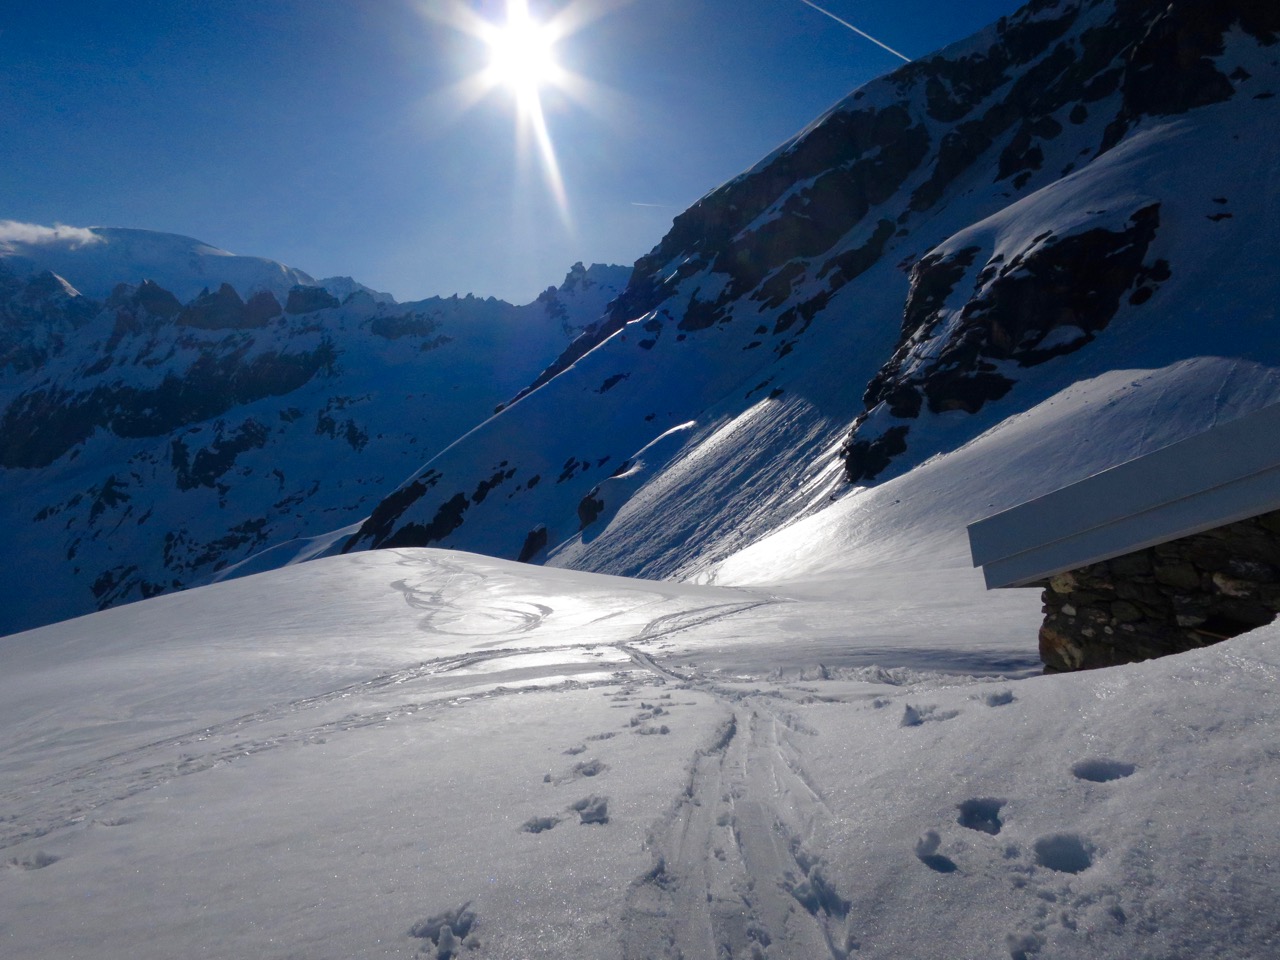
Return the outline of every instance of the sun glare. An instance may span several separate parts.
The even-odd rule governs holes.
[[[487,63],[453,88],[459,110],[467,110],[497,90],[505,91],[515,107],[517,155],[521,162],[535,155],[566,226],[571,222],[566,193],[543,107],[543,92],[553,90],[581,104],[588,100],[596,88],[580,76],[560,65],[555,46],[594,20],[627,0],[571,0],[545,22],[531,13],[528,0],[505,0],[505,18],[491,20],[478,14],[472,3],[461,0],[417,0],[426,16],[443,22],[483,42]]]
[[[500,26],[495,26],[486,38],[489,47],[490,61],[489,68],[498,84],[508,87],[521,102],[537,96],[540,87],[555,80],[559,70],[554,57],[554,38],[549,28],[531,19],[526,3],[511,3],[508,8],[507,22]]]

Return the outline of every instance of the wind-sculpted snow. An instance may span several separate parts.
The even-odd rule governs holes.
[[[287,558],[280,545],[359,522],[417,464],[489,416],[495,405],[525,384],[561,349],[573,329],[600,315],[626,274],[621,268],[575,266],[561,291],[555,288],[525,307],[471,297],[393,304],[355,289],[342,305],[324,288],[295,288],[279,300],[269,291],[244,299],[229,284],[184,303],[153,282],[118,286],[105,303],[89,300],[48,272],[25,281],[0,262],[0,485],[7,557],[0,630],[6,632],[203,582],[264,549]]]
[[[6,951],[16,956],[189,957],[677,958],[1127,958],[1135,956],[1264,957],[1273,938],[1279,840],[1272,826],[1277,770],[1274,694],[1280,637],[1273,628],[1176,657],[1085,674],[1043,677],[1024,667],[991,676],[982,647],[1016,658],[1036,605],[987,595],[971,569],[964,580],[917,563],[881,572],[876,610],[851,578],[739,589],[647,582],[520,565],[457,552],[405,550],[323,559],[0,639],[0,871]],[[948,666],[935,654],[945,629],[956,644]],[[903,629],[891,643],[876,642],[891,621]]]
[[[711,192],[677,218],[666,238],[638,262],[624,293],[496,417],[432,460],[383,501],[344,549],[433,544],[585,569],[650,576],[698,575],[751,541],[821,509],[855,484],[880,484],[1036,406],[1073,383],[1125,368],[1169,368],[1200,355],[1240,360],[1235,376],[1280,366],[1280,341],[1270,333],[1280,292],[1272,260],[1280,240],[1275,127],[1280,79],[1275,6],[1247,0],[1213,4],[1184,0],[1158,7],[1135,0],[1043,0],[968,40],[866,85],[752,169]],[[1133,455],[1120,445],[1097,443],[1078,453],[1092,473]],[[1035,438],[1047,460],[1068,437]]]

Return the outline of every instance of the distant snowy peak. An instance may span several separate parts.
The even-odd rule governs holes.
[[[61,277],[84,296],[104,301],[119,283],[137,285],[150,279],[186,304],[206,290],[213,291],[228,283],[245,299],[265,290],[284,302],[293,286],[324,286],[333,281],[346,293],[365,288],[348,278],[333,278],[319,283],[307,273],[266,258],[237,255],[189,237],[154,231],[106,227],[48,227],[0,220],[0,259],[6,259],[15,273],[35,274],[47,270]],[[374,293],[375,299],[388,295]]]
[[[617,265],[593,264],[588,268],[578,261],[572,267],[559,287],[548,287],[535,301],[544,305],[549,316],[562,320],[565,335],[575,337],[601,316],[612,301],[624,290],[631,275],[631,268]]]
[[[30,278],[47,271],[63,279],[74,291],[95,300],[106,301],[121,283],[136,287],[149,280],[185,304],[228,285],[246,301],[256,294],[269,293],[283,305],[296,286],[321,288],[342,304],[356,294],[366,295],[374,303],[393,305],[398,303],[392,294],[374,289],[348,276],[332,276],[317,280],[304,271],[267,258],[237,255],[190,237],[156,231],[107,227],[45,226],[0,219],[0,259],[15,276]],[[632,268],[598,263],[588,267],[576,262],[559,286],[550,286],[537,299],[551,315],[564,320],[566,335],[576,336],[585,325],[596,319],[627,284]]]
[[[315,285],[321,287],[338,300],[344,302],[353,295],[357,293],[368,295],[376,303],[393,304],[397,302],[391,294],[375,290],[355,280],[349,276],[333,276],[315,281]]]

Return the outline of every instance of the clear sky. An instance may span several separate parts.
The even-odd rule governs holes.
[[[489,45],[456,25],[471,15],[496,23],[506,20],[505,0],[0,0],[0,220],[146,228],[184,234],[237,253],[271,257],[319,277],[344,273],[404,300],[465,291],[524,303],[561,278],[573,261],[631,263],[658,243],[674,216],[716,185],[751,165],[851,90],[902,61],[799,0],[529,0],[534,18],[587,21],[555,45],[557,63],[581,79],[576,97],[552,84],[541,89],[543,112],[565,190],[559,204],[509,88],[499,87],[464,109],[465,82],[490,64]],[[1017,8],[1015,0],[815,0],[827,10],[909,57],[921,57]]]

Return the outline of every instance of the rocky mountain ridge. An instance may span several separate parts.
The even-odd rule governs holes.
[[[360,521],[387,490],[421,461],[487,417],[561,351],[571,333],[598,316],[626,279],[624,268],[574,265],[563,284],[523,307],[469,296],[397,304],[357,286],[341,302],[325,287],[294,285],[283,298],[265,289],[245,298],[228,282],[184,302],[154,281],[117,285],[105,301],[95,301],[49,270],[24,277],[0,258],[0,497],[9,560],[0,633],[207,581],[258,551]]]

